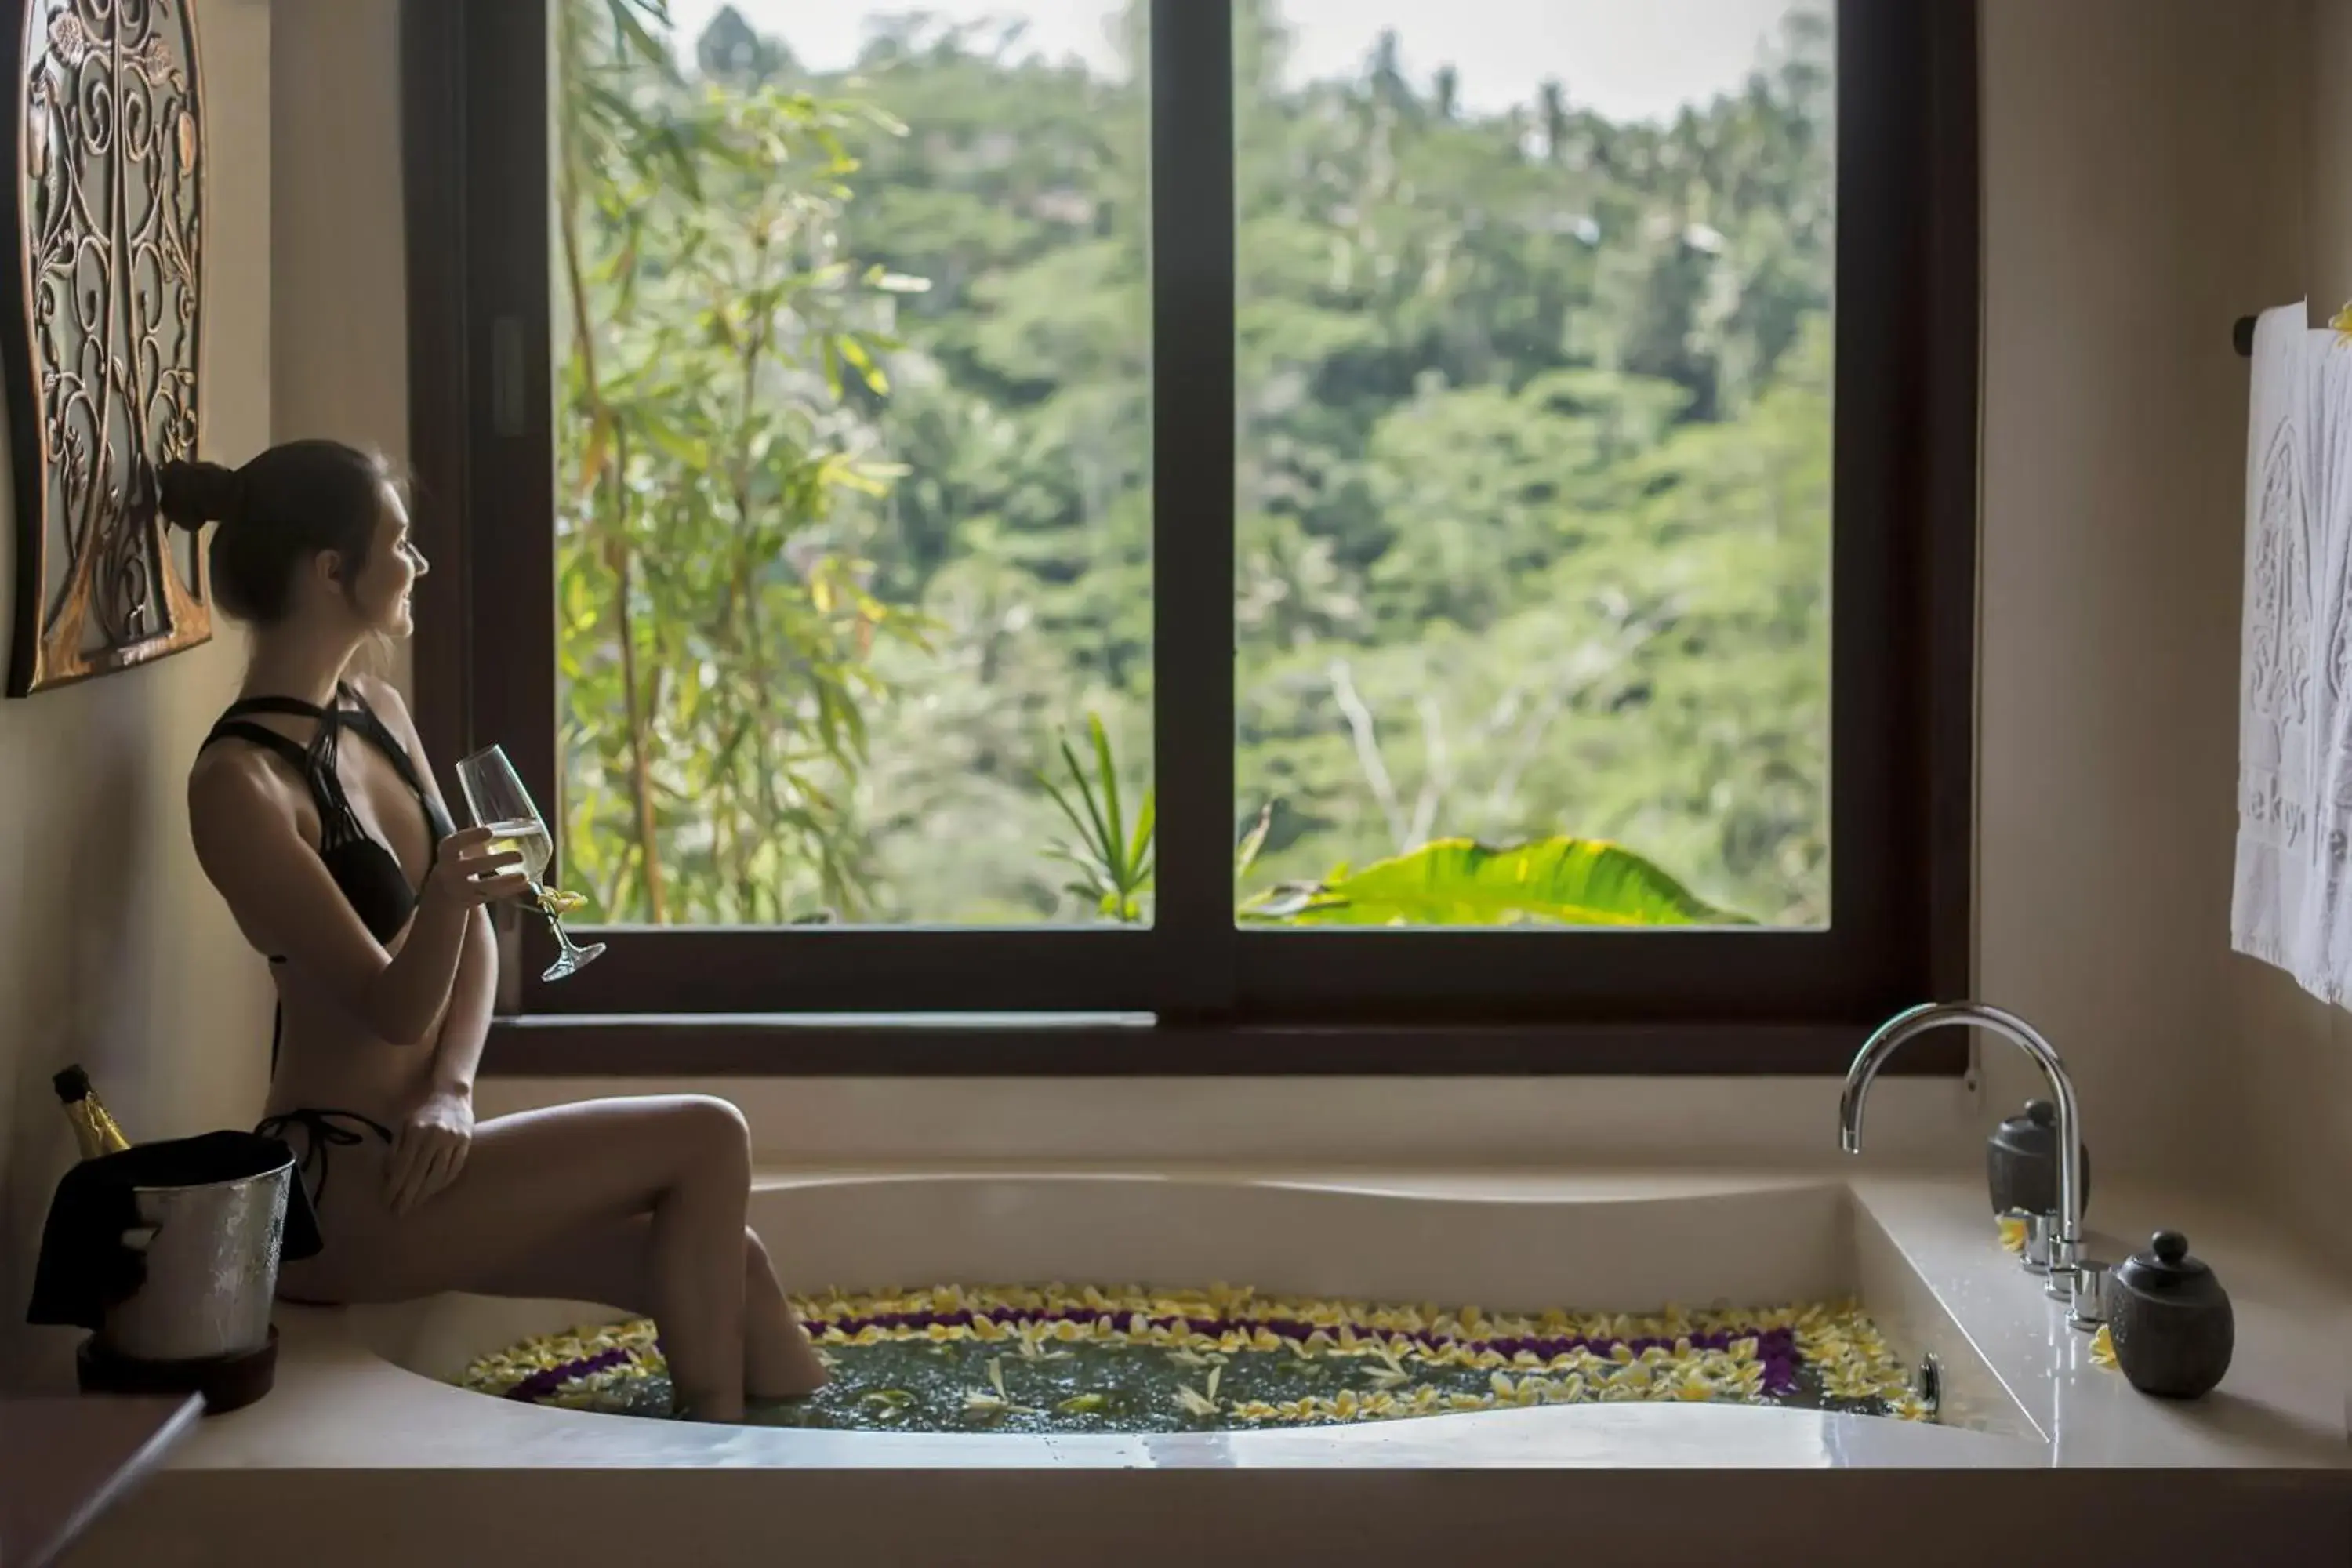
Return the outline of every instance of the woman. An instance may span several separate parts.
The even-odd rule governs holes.
[[[493,1005],[498,957],[485,905],[526,890],[517,855],[492,852],[487,828],[455,829],[404,705],[392,687],[350,669],[362,644],[411,633],[411,589],[427,566],[411,541],[404,501],[381,459],[339,443],[304,440],[270,448],[235,472],[212,463],[170,464],[160,475],[163,515],[190,531],[218,521],[210,547],[213,601],[252,630],[251,658],[240,695],[203,746],[189,779],[190,822],[198,859],[251,943],[269,958],[279,997],[279,1036],[264,1130],[294,1144],[327,1241],[322,1254],[285,1267],[284,1295],[310,1302],[385,1301],[448,1290],[597,1301],[657,1318],[681,1413],[720,1422],[740,1418],[747,1401],[799,1397],[821,1384],[824,1373],[745,1217],[751,1173],[747,1127],[732,1105],[701,1096],[608,1100],[475,1122],[470,1096]]]

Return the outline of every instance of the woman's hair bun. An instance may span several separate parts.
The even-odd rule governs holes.
[[[159,508],[165,520],[192,531],[201,529],[206,521],[233,521],[241,512],[244,488],[240,472],[209,461],[171,461],[158,469]]]

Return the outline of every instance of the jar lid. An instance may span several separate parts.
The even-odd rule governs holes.
[[[2200,1287],[2213,1278],[2209,1265],[2189,1255],[2187,1238],[2180,1233],[2168,1230],[2155,1233],[2151,1238],[2149,1251],[2131,1257],[2117,1271],[2133,1288],[2150,1293],[2169,1293]]]
[[[2028,1103],[2022,1111],[2003,1121],[1999,1127],[1994,1140],[2004,1146],[2024,1153],[2054,1154],[2056,1146],[2055,1110],[2051,1101],[2037,1100]]]

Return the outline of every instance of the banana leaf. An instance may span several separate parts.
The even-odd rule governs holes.
[[[1434,840],[1403,855],[1339,873],[1320,883],[1284,885],[1255,896],[1239,911],[1246,921],[1289,925],[1485,926],[1526,923],[1605,927],[1738,925],[1754,923],[1743,916],[1711,905],[1652,861],[1614,843],[1562,836],[1496,848],[1461,839]]]

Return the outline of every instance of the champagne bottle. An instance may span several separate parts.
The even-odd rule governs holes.
[[[122,1131],[95,1094],[87,1072],[76,1064],[54,1075],[53,1085],[72,1126],[82,1157],[87,1160],[126,1150],[131,1146]]]

